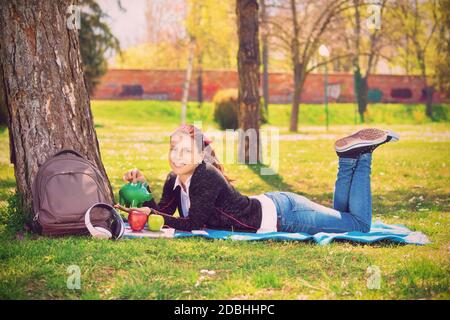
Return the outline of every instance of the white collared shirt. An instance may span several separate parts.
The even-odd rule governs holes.
[[[192,175],[190,176],[189,176],[185,183],[186,191],[184,189],[179,178],[179,176],[176,177],[175,183],[173,189],[174,189],[178,186],[180,186],[180,198],[182,210],[182,213],[183,217],[187,217],[189,213],[190,203],[189,192],[189,188]]]

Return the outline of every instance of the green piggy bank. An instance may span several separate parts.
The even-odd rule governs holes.
[[[149,201],[153,198],[152,194],[147,190],[147,184],[139,182],[137,183],[129,183],[123,186],[122,187],[119,192],[119,203],[126,207],[142,207],[144,202]]]

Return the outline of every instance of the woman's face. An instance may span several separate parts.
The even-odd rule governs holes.
[[[197,147],[193,138],[189,134],[182,132],[176,132],[171,138],[169,156],[169,163],[173,172],[177,175],[185,175],[193,173],[195,169],[201,162],[203,158],[202,153]]]

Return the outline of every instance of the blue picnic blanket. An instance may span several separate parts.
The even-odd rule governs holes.
[[[405,244],[424,245],[430,243],[429,239],[423,233],[411,230],[404,225],[396,224],[386,224],[379,221],[372,222],[371,231],[367,233],[358,232],[336,233],[325,233],[323,232],[312,235],[304,233],[297,233],[277,232],[257,234],[255,233],[226,231],[218,230],[206,229],[199,231],[188,232],[176,231],[173,238],[202,237],[210,239],[217,239],[243,241],[278,240],[283,241],[314,241],[321,245],[325,245],[335,240],[344,240],[361,243],[372,243],[382,241],[388,241]],[[138,237],[137,235],[125,234],[124,237],[129,238],[134,238]]]

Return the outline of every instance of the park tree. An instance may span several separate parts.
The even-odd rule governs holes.
[[[237,46],[235,17],[232,13],[232,1],[200,0],[188,0],[188,13],[185,21],[187,33],[192,41],[194,38],[194,51],[195,61],[194,61],[197,79],[197,99],[200,105],[203,99],[203,71],[205,68],[210,69],[216,69],[231,68],[235,66],[236,54]]]
[[[0,0],[0,71],[3,82],[2,92],[9,114],[10,156],[13,163],[18,192],[21,196],[24,212],[30,212],[32,205],[31,187],[39,167],[51,156],[61,149],[66,148],[75,149],[96,165],[107,182],[110,197],[108,201],[113,201],[113,193],[102,162],[91,110],[87,83],[83,72],[77,24],[75,2],[71,0],[49,1],[15,0]]]
[[[260,114],[260,102],[259,87],[260,83],[259,74],[260,65],[259,40],[259,21],[258,4],[256,0],[236,0],[237,27],[239,44],[238,55],[238,73],[239,77],[238,96],[239,109],[238,116],[238,126],[242,133],[253,133],[254,135],[244,136],[244,139],[239,139],[239,147],[241,159],[247,163],[259,160],[259,136]],[[254,138],[252,146],[250,137]],[[251,156],[257,157],[252,159]]]
[[[285,52],[285,56],[289,57],[293,77],[294,91],[291,111],[290,130],[294,132],[298,130],[298,124],[301,95],[306,76],[314,70],[325,63],[342,58],[334,55],[332,59],[319,63],[314,63],[317,53],[319,47],[327,37],[327,33],[329,33],[332,26],[345,10],[350,8],[349,0],[271,0],[266,6],[270,7],[272,12],[271,16],[268,22],[270,26],[271,32],[278,46]]]
[[[176,70],[186,68],[187,62],[188,50],[184,43],[181,42],[173,43],[162,42],[157,44],[149,43],[144,43],[124,49],[122,51],[121,55],[116,55],[114,63],[114,68],[131,69],[159,69]]]
[[[186,0],[173,0],[169,1],[159,0],[146,0],[146,13],[145,11],[147,30],[147,42],[151,44],[168,43],[176,44],[177,43],[184,40],[186,33],[184,22],[186,17],[188,4]]]
[[[7,126],[8,120],[8,115],[7,111],[5,98],[1,93],[4,92],[3,84],[4,82],[2,78],[2,73],[0,72],[0,128],[3,127]]]
[[[360,117],[360,121],[364,123],[364,115],[367,109],[368,101],[368,93],[369,89],[368,82],[369,75],[376,66],[378,59],[382,54],[382,50],[386,43],[385,39],[388,32],[388,21],[383,21],[383,16],[386,6],[387,0],[382,0],[374,4],[370,3],[368,4],[362,0],[352,0],[353,7],[345,13],[350,17],[353,31],[351,37],[351,50],[355,87],[355,93],[358,106],[358,112]]]
[[[266,0],[260,0],[260,15],[261,37],[261,49],[263,70],[262,75],[263,75],[262,84],[262,88],[264,100],[264,106],[266,113],[268,112],[269,98],[269,30],[267,20],[268,22],[268,11],[266,7]]]
[[[115,52],[120,52],[120,47],[118,39],[112,33],[109,27],[104,20],[106,15],[96,1],[92,0],[80,0],[78,3],[83,13],[80,17],[82,27],[79,32],[81,56],[83,61],[84,71],[89,92],[92,95],[102,76],[106,73],[108,65],[106,55],[108,51]],[[7,126],[7,109],[5,103],[0,99],[0,125]],[[122,8],[120,1],[117,1],[117,5]]]
[[[190,86],[194,61],[195,47],[195,38],[191,36],[189,39],[189,51],[188,62],[186,70],[185,78],[183,86],[182,96],[181,117],[181,124],[186,124],[187,110],[188,101],[189,97]]]
[[[434,71],[431,63],[437,54],[438,33],[441,22],[439,16],[439,7],[438,0],[419,1],[420,0],[398,0],[390,2],[387,12],[390,15],[386,18],[396,25],[389,34],[392,43],[396,48],[393,59],[394,63],[407,59],[412,72],[418,72],[422,78],[426,102],[426,115],[432,119],[433,113],[433,109],[432,105],[434,88],[431,82]]]
[[[115,67],[122,68],[171,69],[186,69],[189,60],[190,44],[190,36],[195,37],[195,52],[194,67],[196,71],[210,69],[214,70],[221,69],[231,69],[236,68],[237,35],[236,30],[234,1],[194,0],[179,0],[173,1],[147,0],[146,22],[148,26],[146,43],[123,50],[122,55],[117,57]]]
[[[438,36],[434,39],[436,47],[436,54],[433,62],[433,66],[435,78],[435,81],[440,91],[445,93],[447,97],[450,97],[450,0],[441,0],[439,3],[439,9],[438,11],[440,23],[438,27]]]
[[[145,14],[147,29],[145,42],[135,46],[130,47],[122,51],[121,55],[116,55],[115,64],[115,68],[152,69],[179,69],[186,68],[188,53],[189,50],[186,39],[186,29],[184,22],[186,16],[187,8],[186,1],[182,0],[165,1],[159,0],[146,0],[146,10]]]
[[[108,66],[107,57],[108,52],[115,53],[120,53],[120,45],[118,40],[112,33],[109,26],[104,20],[106,16],[99,4],[94,0],[80,0],[79,4],[82,10],[80,17],[82,27],[79,32],[81,56],[83,61],[84,71],[89,92],[92,95],[101,78],[107,71]],[[120,8],[120,1],[117,2]]]

